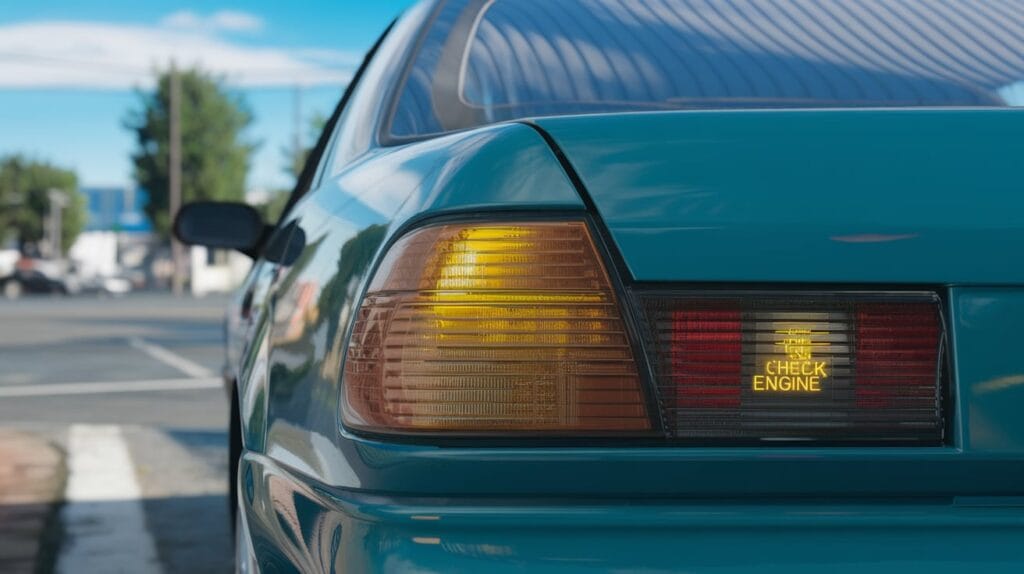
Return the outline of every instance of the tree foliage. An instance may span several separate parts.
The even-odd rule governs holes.
[[[308,131],[305,135],[306,140],[298,152],[290,147],[281,148],[283,160],[283,172],[297,180],[311,153],[321,132],[325,129],[327,122],[327,117],[318,113],[310,118],[309,122]],[[291,195],[292,189],[278,189],[270,192],[266,201],[255,206],[261,213],[265,221],[273,223],[278,221]]]
[[[48,190],[55,189],[64,193],[68,200],[62,214],[62,249],[65,253],[85,226],[87,213],[85,197],[77,190],[77,176],[73,171],[55,166],[49,163],[31,159],[21,155],[11,155],[0,159],[0,244],[13,236],[18,242],[19,248],[23,250],[27,244],[40,242],[44,238],[45,222],[51,208]]]
[[[268,199],[264,202],[254,206],[261,214],[265,222],[273,224],[279,220],[291,194],[288,190],[277,190],[270,193]]]
[[[183,202],[202,200],[241,201],[244,197],[246,175],[255,145],[245,140],[243,133],[253,119],[243,98],[228,92],[220,79],[197,69],[179,71],[181,91],[180,120],[181,130],[182,194]],[[139,107],[129,112],[124,122],[127,129],[135,133],[136,147],[132,157],[136,182],[149,193],[149,201],[145,209],[158,233],[166,238],[170,230],[169,207],[169,157],[170,73],[162,72],[158,77],[155,92],[139,92]]]

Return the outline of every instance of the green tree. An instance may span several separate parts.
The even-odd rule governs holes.
[[[181,89],[180,122],[181,128],[182,202],[201,200],[239,201],[244,198],[245,181],[251,157],[256,145],[245,140],[243,133],[253,118],[243,98],[228,92],[220,79],[197,69],[179,71]],[[149,193],[149,201],[145,208],[158,233],[167,238],[170,229],[169,208],[169,175],[168,170],[169,144],[170,72],[160,72],[155,91],[138,93],[139,107],[130,111],[124,122],[125,127],[135,133],[136,149],[132,156],[136,182]]]
[[[304,143],[298,153],[291,147],[280,148],[283,159],[283,171],[297,180],[306,162],[327,122],[327,117],[317,112],[310,120]],[[265,221],[272,223],[278,221],[291,195],[291,189],[277,189],[270,192],[267,200],[255,206],[261,213]]]
[[[54,189],[63,192],[67,199],[67,205],[63,208],[61,229],[62,249],[65,253],[85,226],[87,214],[85,197],[77,190],[77,176],[73,171],[55,166],[46,162],[30,159],[21,155],[11,155],[0,159],[0,242],[4,242],[13,236],[22,250],[30,243],[39,243],[44,237],[44,223],[51,210],[49,191]]]

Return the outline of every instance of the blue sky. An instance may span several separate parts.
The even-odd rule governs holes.
[[[0,14],[0,155],[21,152],[77,170],[81,185],[123,185],[131,182],[130,153],[133,145],[131,134],[121,126],[127,111],[138,104],[134,87],[146,88],[154,66],[173,57],[184,65],[194,63],[226,75],[230,89],[242,92],[256,118],[246,137],[261,143],[248,178],[250,189],[285,187],[291,183],[282,170],[282,149],[292,142],[295,85],[301,85],[302,116],[326,115],[332,109],[360,58],[388,23],[412,0],[285,2],[254,0],[242,3],[117,0],[99,3],[76,0],[43,1],[6,3]]]

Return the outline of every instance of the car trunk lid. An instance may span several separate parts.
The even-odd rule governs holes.
[[[1016,110],[956,110],[695,111],[544,118],[535,122],[554,139],[579,177],[636,281],[878,283],[1018,285],[1024,283],[1024,267],[1016,258],[1024,246],[1024,112]]]

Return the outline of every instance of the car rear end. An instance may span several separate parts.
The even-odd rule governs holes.
[[[1024,116],[1018,107],[1024,62],[1000,44],[1019,46],[1021,23],[993,4],[969,14],[953,3],[929,11],[868,4],[541,3],[441,2],[381,132],[385,153],[451,148],[437,181],[461,170],[476,179],[452,188],[423,186],[405,199],[346,316],[342,359],[332,371],[338,435],[309,438],[316,461],[291,457],[287,446],[244,456],[241,475],[249,550],[265,571],[580,572],[1019,572],[1024,566],[1024,334],[1024,217]],[[515,149],[474,160],[473,138],[529,129],[550,156]],[[546,191],[521,186],[563,186],[565,176],[579,202],[539,201]],[[561,176],[538,179],[547,162],[556,162]],[[444,210],[428,207],[440,197],[454,202]]]
[[[1019,173],[1021,113],[985,111],[684,112],[542,119],[536,122],[590,207],[579,213],[529,212],[446,217],[413,226],[386,247],[360,302],[341,375],[341,449],[357,490],[307,483],[266,457],[249,457],[242,467],[249,496],[282,504],[273,527],[304,541],[354,571],[806,571],[1018,571],[1024,563],[1024,427],[1018,414],[1024,399],[1019,325],[1024,319],[1024,271],[1012,261],[1024,244]]]

